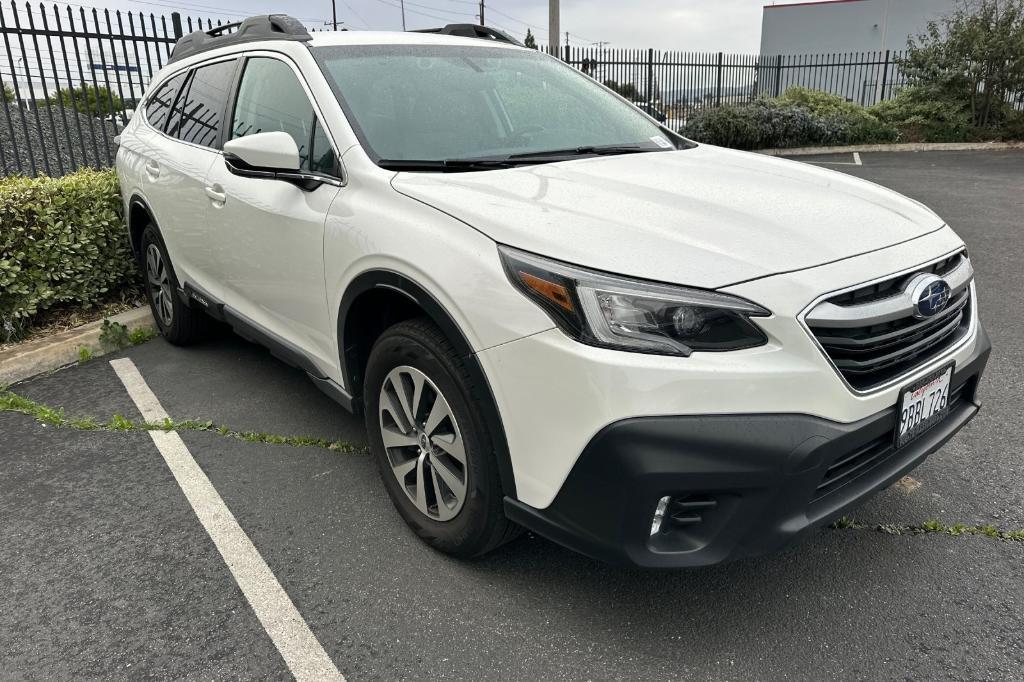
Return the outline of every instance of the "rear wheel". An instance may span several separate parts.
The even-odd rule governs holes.
[[[491,437],[485,425],[463,360],[443,334],[427,320],[401,322],[387,330],[373,347],[368,365],[365,384],[366,426],[379,472],[393,503],[409,526],[423,539],[438,550],[460,556],[475,556],[485,553],[516,536],[519,530],[504,517],[503,498]]]
[[[146,292],[156,324],[163,336],[174,345],[189,345],[200,341],[207,335],[209,319],[202,311],[191,308],[184,303],[178,293],[179,285],[165,247],[158,231],[152,224],[143,230],[141,241],[142,265]]]

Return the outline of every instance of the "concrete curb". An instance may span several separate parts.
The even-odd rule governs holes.
[[[914,143],[859,145],[824,147],[811,147],[772,149],[757,150],[756,153],[772,156],[796,156],[842,154],[846,153],[911,152],[944,151],[991,151],[1024,149],[1024,142],[977,142],[975,143]]]
[[[0,353],[0,386],[13,384],[39,374],[78,362],[80,348],[87,347],[94,357],[106,354],[111,351],[102,345],[99,341],[102,319],[69,330],[17,345]],[[156,326],[149,307],[140,307],[109,317],[111,321],[125,325],[129,331],[144,329],[156,331]]]

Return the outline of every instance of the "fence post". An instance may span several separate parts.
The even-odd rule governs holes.
[[[781,81],[783,57],[780,53],[776,58],[774,93],[774,97],[779,97],[781,94]]]
[[[716,106],[721,106],[723,66],[723,52],[718,52],[717,69],[716,96]]]
[[[171,16],[172,20],[172,27],[175,40],[179,39],[183,36],[183,32],[180,13],[176,12],[172,12]]]
[[[888,71],[890,56],[890,50],[886,50],[881,81],[881,87],[879,95],[876,99],[876,104],[884,100],[885,98],[885,92],[888,76]]]
[[[648,48],[647,81],[647,102],[649,106],[653,106],[654,100],[654,52],[653,48]]]

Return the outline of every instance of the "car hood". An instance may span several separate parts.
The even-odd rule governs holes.
[[[462,220],[498,242],[574,264],[647,279],[712,288],[832,262],[904,242],[943,227],[942,220],[921,204],[894,192],[844,174],[786,160],[703,145],[687,150],[600,157],[501,170],[469,173],[398,173],[391,182],[396,190]]]

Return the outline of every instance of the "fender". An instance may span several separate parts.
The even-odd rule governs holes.
[[[465,363],[471,379],[483,399],[483,418],[492,436],[502,488],[508,498],[517,499],[514,474],[504,429],[493,393],[482,367],[467,338],[453,318],[437,299],[416,282],[398,272],[387,270],[371,270],[358,275],[347,287],[340,304],[337,327],[340,363],[345,386],[354,397],[357,410],[361,412],[361,394],[362,390],[359,364],[354,345],[346,342],[345,335],[346,321],[352,306],[362,293],[375,289],[386,289],[397,293],[407,298],[425,312],[451,342]]]
[[[139,192],[135,192],[129,200],[127,204],[128,211],[125,217],[125,223],[128,231],[129,241],[134,254],[139,255],[139,246],[136,242],[136,231],[131,219],[133,209],[137,208],[143,211],[149,217],[149,222],[155,225],[157,224],[152,211],[146,201]]]

